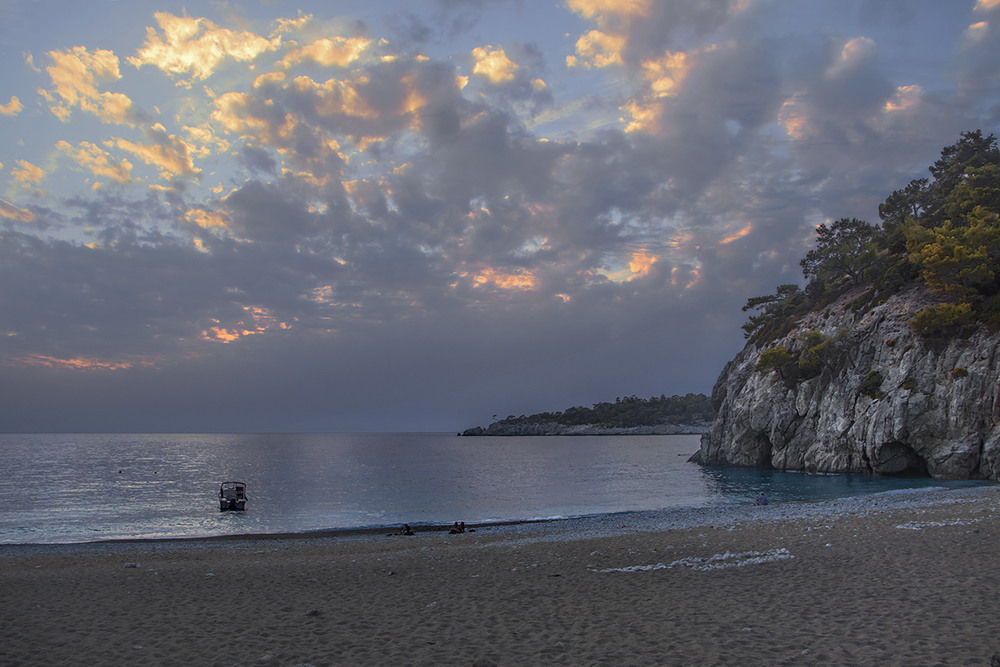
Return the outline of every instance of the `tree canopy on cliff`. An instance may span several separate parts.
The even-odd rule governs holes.
[[[880,226],[852,218],[818,226],[816,245],[800,262],[807,284],[803,290],[796,285],[780,285],[774,295],[750,298],[743,311],[755,311],[743,327],[746,337],[752,340],[771,340],[790,330],[798,316],[823,306],[856,287],[867,287],[866,298],[871,302],[913,284],[924,284],[940,301],[915,314],[911,324],[918,333],[938,336],[959,333],[966,325],[983,322],[995,329],[1000,328],[1000,153],[995,136],[976,131],[963,133],[958,142],[943,149],[940,158],[929,169],[932,178],[917,179],[891,194],[879,208]]]

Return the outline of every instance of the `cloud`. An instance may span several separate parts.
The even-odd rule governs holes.
[[[347,67],[359,59],[364,51],[370,47],[373,40],[359,37],[348,38],[337,36],[333,38],[322,38],[306,46],[290,50],[286,56],[277,64],[279,68],[287,69],[304,62],[312,62],[327,67]]]
[[[975,98],[980,95],[983,87],[993,85],[997,79],[995,63],[1000,54],[1000,31],[996,27],[1000,22],[1000,4],[992,0],[979,0],[974,7],[974,13],[979,19],[968,26],[964,34],[963,47],[959,62],[959,79],[961,83],[960,95],[967,99]]]
[[[28,368],[35,367],[83,372],[108,371],[116,371],[138,367],[156,367],[156,361],[152,359],[139,358],[121,359],[105,359],[81,357],[63,358],[35,354],[14,360],[18,363]]]
[[[114,140],[114,145],[119,149],[131,153],[148,165],[153,166],[159,173],[161,178],[168,180],[182,177],[199,175],[202,170],[194,165],[191,155],[192,146],[175,135],[169,134],[162,130],[154,128],[146,132],[149,143],[134,142],[120,137]]]
[[[137,121],[131,100],[124,94],[98,90],[97,83],[105,81],[116,81],[121,78],[118,59],[111,50],[98,49],[92,52],[79,45],[66,51],[51,51],[47,54],[53,63],[45,68],[53,86],[52,90],[39,89],[39,94],[50,103],[50,111],[64,122],[68,122],[73,109],[77,108],[95,115],[105,122],[132,125]]]
[[[25,160],[19,159],[15,163],[19,166],[11,172],[12,178],[19,183],[22,188],[26,188],[40,185],[46,174],[44,169]]]
[[[300,11],[296,19],[290,19],[280,18],[276,20],[277,28],[272,32],[272,36],[288,32],[296,32],[300,31],[313,20],[313,14],[305,14]]]
[[[17,96],[12,96],[6,105],[0,104],[0,115],[9,116],[16,116],[24,108]]]
[[[489,47],[478,47],[472,51],[472,55],[475,60],[475,64],[473,68],[473,73],[484,77],[494,84],[503,84],[514,80],[518,65],[509,59],[502,48]]]
[[[247,31],[236,32],[227,28],[221,28],[206,18],[179,17],[166,12],[158,12],[154,15],[161,32],[152,27],[148,27],[145,45],[137,51],[137,55],[127,59],[129,63],[138,68],[148,64],[156,67],[168,74],[177,75],[190,74],[193,79],[202,80],[209,78],[225,61],[249,62],[266,52],[278,49],[281,45],[281,36],[268,39]]]
[[[621,17],[640,17],[649,15],[652,5],[651,0],[568,0],[567,5],[571,10],[589,19],[596,19],[602,22],[609,23]]]
[[[839,55],[828,68],[826,74],[830,79],[849,75],[851,71],[864,67],[865,63],[870,61],[875,53],[875,42],[865,36],[848,40],[843,46]]]
[[[738,0],[678,0],[667,3],[648,0],[628,0],[624,2],[609,0],[568,0],[567,5],[570,10],[595,23],[597,27],[579,38],[576,45],[578,57],[589,66],[623,65],[630,68],[640,67],[643,60],[656,55],[664,50],[678,50],[680,44],[674,41],[692,35],[701,38],[724,26],[727,22],[749,10],[754,5]]]
[[[622,52],[626,44],[626,35],[612,35],[596,30],[591,30],[577,40],[575,47],[576,55],[567,56],[567,65],[571,67],[581,65],[588,68],[593,67],[599,68],[624,64]]]
[[[35,219],[35,215],[30,210],[18,208],[6,201],[0,199],[0,217],[10,220],[25,223],[31,222]]]
[[[707,391],[720,365],[742,344],[740,308],[747,298],[801,278],[797,260],[810,246],[815,225],[835,216],[874,218],[878,201],[914,177],[964,128],[996,125],[992,18],[984,4],[967,23],[985,23],[969,41],[965,25],[922,46],[920,59],[894,56],[904,39],[885,14],[834,12],[807,19],[789,3],[573,0],[563,5],[462,3],[406,4],[407,13],[381,18],[373,8],[341,20],[312,17],[223,20],[158,14],[139,49],[122,37],[137,69],[122,70],[113,51],[92,46],[50,50],[42,101],[64,121],[54,137],[28,113],[3,119],[12,137],[24,132],[23,152],[9,157],[10,185],[0,210],[0,362],[18,387],[1,399],[3,423],[64,423],[111,424],[127,404],[156,424],[236,428],[377,428],[471,425],[472,415],[556,409],[620,395]],[[563,19],[557,30],[506,30],[514,15],[523,22]],[[908,31],[919,28],[924,13],[912,9]],[[183,85],[163,87],[164,74]]]
[[[63,140],[56,143],[56,149],[73,159],[79,166],[87,168],[96,175],[104,177],[120,183],[128,183],[132,181],[131,173],[132,164],[126,160],[115,161],[108,152],[89,142],[84,141],[74,146]]]

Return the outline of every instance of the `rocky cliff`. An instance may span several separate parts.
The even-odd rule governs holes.
[[[763,343],[750,343],[724,368],[712,392],[716,418],[691,460],[702,463],[821,472],[845,472],[891,474],[928,474],[937,478],[1000,478],[1000,336],[982,327],[970,335],[940,341],[917,336],[908,324],[914,313],[934,299],[922,288],[912,288],[872,308],[862,293],[849,294],[827,308],[804,316],[786,336]]]

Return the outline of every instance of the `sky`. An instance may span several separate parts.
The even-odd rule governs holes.
[[[798,262],[812,246],[816,225],[849,216],[878,223],[877,204],[926,170],[963,131],[1000,129],[1000,0],[231,0],[227,2],[0,1],[0,415],[0,432],[255,432],[456,431],[504,417],[637,397],[709,392],[726,363],[742,347],[745,300],[803,280]]]

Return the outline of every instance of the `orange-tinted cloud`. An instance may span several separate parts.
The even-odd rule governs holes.
[[[155,367],[159,361],[151,358],[139,357],[114,360],[80,356],[69,358],[62,358],[37,354],[26,356],[14,360],[15,363],[25,366],[32,366],[85,372],[94,371],[115,371],[141,367]]]
[[[661,57],[645,59],[641,63],[643,75],[648,83],[648,88],[644,93],[634,98],[622,106],[622,110],[628,113],[628,121],[625,128],[625,132],[644,131],[654,131],[658,128],[664,108],[662,100],[675,96],[692,67],[692,60],[687,53],[666,51]]]
[[[626,44],[626,39],[624,35],[607,33],[594,29],[578,38],[575,47],[576,55],[567,56],[567,66],[582,66],[586,68],[598,68],[623,64],[622,52]]]
[[[905,111],[914,107],[919,103],[923,92],[920,86],[916,85],[910,85],[897,87],[895,96],[886,102],[885,111]]]
[[[632,253],[629,263],[629,267],[631,274],[627,280],[632,280],[649,275],[654,265],[658,262],[658,258],[654,256],[646,250],[639,250]]]
[[[828,77],[835,77],[845,72],[855,69],[874,55],[875,51],[875,42],[868,37],[858,37],[850,40],[843,46],[839,57],[828,69],[826,73]]]
[[[572,11],[587,19],[595,21],[599,29],[592,30],[578,38],[575,47],[575,55],[568,56],[566,60],[568,66],[582,66],[588,68],[598,68],[623,64],[623,53],[627,45],[627,36],[630,23],[651,15],[653,0],[566,0],[567,7]]]
[[[75,147],[65,141],[60,140],[56,145],[57,149],[72,159],[79,165],[88,169],[96,175],[105,177],[120,183],[127,183],[132,181],[131,175],[132,165],[128,160],[115,161],[108,152],[89,142],[82,141]]]
[[[475,62],[472,73],[484,77],[494,84],[508,83],[513,80],[518,69],[518,65],[510,60],[503,49],[490,47],[477,47],[471,52]]]
[[[989,23],[985,21],[981,21],[970,25],[966,30],[965,35],[966,41],[970,44],[974,44],[986,39],[989,33]]]
[[[11,174],[14,179],[20,183],[21,187],[25,188],[39,185],[45,176],[45,171],[40,167],[19,158],[16,162],[18,168],[12,170]]]
[[[187,220],[206,230],[217,229],[229,229],[231,225],[231,219],[227,212],[221,211],[210,211],[199,209],[192,209],[186,212],[185,216]]]
[[[247,316],[228,326],[221,326],[220,320],[212,320],[217,326],[209,327],[201,332],[201,339],[209,342],[231,343],[239,340],[244,337],[262,334],[270,330],[286,330],[291,328],[291,324],[279,320],[271,314],[267,308],[260,306],[242,306]]]
[[[195,79],[204,80],[211,76],[217,68],[227,60],[249,62],[266,52],[274,50],[281,46],[281,37],[268,39],[247,31],[237,32],[217,26],[206,18],[178,17],[166,12],[156,12],[154,16],[163,34],[148,26],[145,46],[138,51],[136,56],[126,59],[137,68],[150,63],[168,74],[178,75],[189,74]]]
[[[736,232],[730,234],[719,241],[720,244],[725,245],[733,242],[750,234],[753,230],[753,224],[749,222]]]
[[[24,108],[18,97],[12,96],[7,105],[0,104],[0,115],[9,116],[15,116]]]
[[[660,259],[643,248],[630,253],[626,268],[618,262],[615,263],[621,268],[614,269],[610,268],[599,269],[595,272],[612,281],[620,283],[629,282],[649,275]]]
[[[683,290],[689,289],[698,284],[702,276],[701,267],[697,266],[685,269],[678,267],[674,267],[671,271],[671,285],[676,286],[681,286]]]
[[[518,268],[511,271],[493,267],[485,266],[468,271],[460,272],[460,277],[470,279],[474,287],[491,287],[502,290],[511,291],[529,291],[537,289],[539,282],[534,273],[526,269]]]
[[[53,91],[41,90],[37,91],[50,103],[50,110],[64,122],[68,120],[73,109],[77,108],[95,115],[105,122],[132,125],[134,112],[131,100],[123,93],[100,92],[97,87],[98,81],[115,81],[121,78],[118,59],[112,51],[99,49],[91,52],[84,47],[78,46],[65,51],[49,51],[48,55],[53,63],[45,69],[53,83]]]
[[[296,139],[296,130],[302,122],[301,117],[292,113],[281,116],[271,113],[273,103],[269,99],[246,93],[231,92],[216,97],[211,117],[228,131],[263,145],[287,151]],[[318,116],[344,116],[356,120],[376,120],[380,113],[369,104],[359,89],[369,82],[364,76],[355,81],[332,79],[320,83],[303,74],[288,82],[282,77],[268,77],[262,84],[275,85],[294,92],[303,102],[311,105],[311,111]],[[400,99],[406,106],[427,104],[427,99],[406,92]],[[317,135],[317,145],[326,155],[330,151],[336,152],[340,146],[334,140],[323,141]],[[360,133],[352,138],[359,148],[370,142],[382,139],[381,135],[367,136]]]
[[[648,16],[651,10],[652,0],[567,0],[566,4],[570,10],[586,18],[601,20],[606,16]]]
[[[294,19],[290,19],[280,18],[276,20],[277,27],[272,31],[271,36],[273,36],[288,32],[293,32],[301,29],[313,20],[313,14],[304,14],[300,11],[298,17]]]
[[[800,139],[806,136],[809,126],[809,118],[807,110],[803,103],[800,95],[796,94],[791,98],[785,101],[779,111],[778,118],[780,124],[784,127],[786,134],[795,139]]]
[[[33,221],[35,217],[33,213],[26,209],[20,209],[3,200],[0,200],[0,217],[25,223]]]
[[[286,69],[301,62],[308,61],[324,66],[346,67],[360,58],[362,53],[370,46],[372,40],[358,37],[354,38],[348,38],[338,36],[331,38],[323,38],[303,47],[292,50],[278,63],[278,67]]]
[[[139,143],[120,138],[115,139],[115,146],[132,154],[158,170],[162,178],[168,180],[181,176],[190,176],[200,174],[202,170],[194,166],[188,144],[174,135],[165,135],[157,137],[160,141],[152,143]]]

